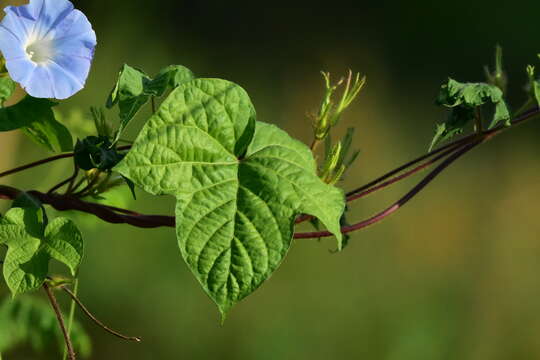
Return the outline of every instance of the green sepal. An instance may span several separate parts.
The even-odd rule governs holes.
[[[113,146],[108,137],[100,136],[90,136],[82,140],[77,141],[74,152],[74,159],[75,165],[84,170],[90,170],[95,168],[104,171],[110,170],[120,162],[124,155],[118,152],[116,148]]]

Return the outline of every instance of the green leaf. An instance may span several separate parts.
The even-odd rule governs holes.
[[[39,121],[35,121],[31,123],[26,127],[21,130],[35,142],[45,147],[49,150],[55,152],[67,152],[73,150],[73,140],[70,132],[65,126],[56,120],[52,112],[44,117]]]
[[[48,272],[48,264],[52,257],[68,266],[74,275],[82,259],[83,247],[82,236],[73,223],[69,219],[57,218],[45,227],[39,214],[40,210],[33,208],[12,208],[0,221],[0,243],[8,247],[4,263],[3,271],[6,282],[13,295],[15,295],[36,289],[42,286]]]
[[[490,104],[494,105],[494,114],[489,127],[491,129],[503,121],[507,127],[511,125],[510,118],[510,114],[503,98],[503,92],[496,86],[484,83],[460,83],[450,78],[442,87],[436,101],[437,105],[446,107],[452,110],[446,122],[437,126],[437,130],[431,145],[431,149],[438,143],[449,139],[458,134],[462,133],[467,125],[476,118],[476,109],[486,104]]]
[[[195,78],[194,74],[187,68],[183,66],[179,65],[170,65],[160,71],[152,81],[147,85],[146,89],[146,93],[153,96],[160,97],[164,94],[167,89],[174,89],[182,84],[190,81]]]
[[[45,230],[45,235],[42,244],[41,250],[52,258],[57,260],[66,265],[71,270],[71,274],[75,276],[82,259],[83,251],[83,246],[82,235],[75,225],[71,220],[64,218],[57,218],[48,224]]]
[[[148,121],[128,154],[115,169],[151,194],[171,194],[177,197],[176,216],[177,236],[182,255],[208,295],[214,300],[223,316],[236,303],[257,289],[278,267],[289,249],[293,235],[294,222],[297,215],[303,213],[318,217],[325,226],[335,234],[341,248],[340,218],[344,208],[344,195],[339,189],[325,184],[316,176],[316,163],[309,149],[275,126],[255,121],[255,111],[248,96],[242,88],[225,80],[213,79],[198,79],[182,85],[172,92],[154,116]]]
[[[535,100],[536,100],[536,105],[540,107],[540,80],[537,80],[532,83],[532,88]]]
[[[173,65],[165,68],[153,80],[142,71],[125,64],[119,74],[118,80],[107,100],[106,106],[110,109],[117,104],[119,108],[120,124],[117,135],[117,140],[122,132],[142,107],[149,101],[152,96],[162,96],[168,88],[174,88],[185,82],[192,80],[194,77],[190,70],[182,66]]]
[[[149,99],[149,95],[145,93],[144,89],[151,80],[145,73],[126,64],[120,71],[118,80],[109,97],[106,104],[107,108],[111,108],[115,105],[118,104],[120,110],[121,126],[124,128],[140,109]]]
[[[12,106],[0,109],[0,132],[15,130],[22,128],[25,133],[34,141],[39,144],[44,146],[50,150],[58,152],[72,150],[73,146],[71,135],[68,129],[56,120],[52,108],[58,104],[46,99],[40,99],[27,96],[20,102]]]
[[[0,108],[4,107],[4,102],[11,97],[16,88],[16,83],[7,76],[0,76]]]
[[[34,121],[36,117],[43,117],[43,114],[48,112],[54,104],[50,101],[45,99],[39,99],[28,96],[16,104],[5,108],[0,108],[0,132],[15,130],[29,125]]]
[[[64,339],[54,312],[49,304],[43,300],[35,297],[23,296],[14,299],[5,299],[0,305],[0,352],[5,352],[13,350],[24,345],[27,349],[29,344],[33,350],[37,352],[44,352],[52,345],[56,346],[59,352],[62,352],[65,346]],[[91,346],[90,339],[81,325],[76,321],[74,321],[70,336],[74,347],[77,354],[85,358],[89,356],[91,352]]]

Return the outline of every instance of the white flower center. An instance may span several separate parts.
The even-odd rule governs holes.
[[[41,39],[33,42],[29,44],[26,48],[26,52],[32,61],[38,64],[44,64],[48,62],[53,59],[54,53],[54,44],[52,40],[45,39]]]

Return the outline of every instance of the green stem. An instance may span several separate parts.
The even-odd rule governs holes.
[[[477,134],[482,134],[483,130],[483,123],[482,125],[483,120],[482,113],[480,108],[476,108],[475,113],[475,130]]]
[[[151,98],[151,103],[152,113],[155,114],[156,112],[156,107],[155,98],[153,95]]]
[[[72,298],[70,305],[69,315],[68,319],[67,330],[68,336],[71,336],[72,326],[73,326],[74,316],[76,304],[74,300]],[[79,286],[78,278],[75,278],[74,283],[74,287],[73,291],[76,296],[78,292],[78,284]],[[66,346],[64,349],[63,357],[62,360],[67,360],[68,351]]]
[[[321,141],[315,138],[314,139],[310,146],[310,150],[314,153],[320,144]]]
[[[77,297],[74,292],[73,292],[65,286],[61,287],[72,299],[80,308],[83,312],[85,314],[93,321],[99,326],[109,333],[121,339],[130,341],[141,342],[141,338],[132,336],[127,336],[120,333],[114,330],[107,326],[93,315],[86,307]]]

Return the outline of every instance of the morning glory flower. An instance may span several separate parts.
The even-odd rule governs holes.
[[[67,0],[30,0],[29,4],[17,7],[9,6],[4,9],[6,15],[0,24],[0,50],[6,61],[6,67],[11,78],[22,86],[28,94],[34,97],[62,99],[68,98],[83,88],[88,75],[96,44],[96,36],[89,21],[83,13],[75,9],[72,3]]]

